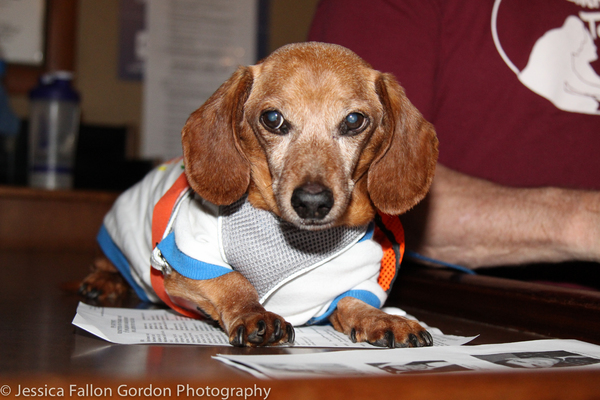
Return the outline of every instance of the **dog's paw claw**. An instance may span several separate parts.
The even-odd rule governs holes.
[[[253,344],[259,345],[263,343],[265,339],[264,337],[266,333],[267,328],[266,323],[262,320],[260,320],[257,324],[257,328],[247,336],[247,341]]]
[[[391,331],[387,331],[382,338],[373,342],[368,342],[371,344],[378,347],[382,347],[395,348],[397,344],[396,343],[394,333]]]
[[[411,333],[408,336],[408,340],[412,348],[413,347],[422,347],[422,345],[415,334]]]
[[[103,292],[100,290],[84,283],[79,286],[78,294],[90,300],[96,300],[101,296]]]
[[[274,331],[270,339],[269,338],[269,343],[273,343],[278,342],[282,339],[283,335],[283,331],[281,326],[281,322],[280,320],[276,320],[274,324]]]
[[[237,330],[234,339],[230,342],[233,346],[238,347],[244,347],[244,343],[245,327],[242,325],[237,328]]]
[[[431,335],[428,331],[424,330],[419,334],[425,346],[430,347],[428,346],[433,346],[433,339]]]
[[[266,312],[268,313],[251,314],[241,318],[232,330],[230,334],[230,343],[235,346],[246,346],[250,347],[276,345],[284,343],[293,343],[294,339],[294,331],[292,326],[280,317],[275,314]],[[281,328],[285,323],[285,330]]]
[[[396,342],[394,333],[392,331],[388,331],[385,336],[387,341],[387,347],[390,348],[395,348],[396,346]]]
[[[350,333],[350,338],[353,343],[356,343],[357,342],[356,333],[356,329],[352,328],[352,329]]]
[[[286,327],[287,339],[287,343],[292,344],[294,343],[295,339],[295,331],[292,325],[288,323],[286,323]]]
[[[257,325],[258,325],[257,335],[260,336],[264,336],[266,332],[267,328],[267,326],[264,320],[260,320]]]

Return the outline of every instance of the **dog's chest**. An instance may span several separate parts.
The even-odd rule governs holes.
[[[227,262],[235,270],[243,274],[258,291],[259,297],[262,301],[284,283],[325,263],[357,242],[365,235],[368,227],[337,227],[320,231],[312,231],[302,230],[282,221],[272,213],[252,207],[244,198],[231,205],[221,207],[221,233],[223,250]]]

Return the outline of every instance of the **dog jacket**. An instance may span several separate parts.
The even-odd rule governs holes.
[[[277,313],[294,325],[311,324],[325,322],[342,297],[352,296],[378,308],[382,306],[390,290],[404,251],[404,239],[402,227],[398,218],[380,214],[370,225],[359,227],[339,227],[318,231],[310,231],[299,229],[267,211],[254,208],[248,202],[245,196],[229,206],[217,206],[201,198],[189,187],[181,160],[175,160],[157,168],[119,197],[106,217],[98,235],[98,241],[105,254],[119,270],[143,301],[163,302],[184,315],[198,318],[198,313],[180,307],[173,303],[164,289],[163,276],[172,269],[191,279],[212,279],[235,270],[241,273],[257,290],[261,304],[269,311]]]

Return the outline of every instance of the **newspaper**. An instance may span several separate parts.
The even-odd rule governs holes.
[[[219,328],[201,320],[197,320],[181,316],[171,310],[159,309],[150,310],[144,309],[109,308],[90,306],[79,302],[76,315],[72,323],[78,327],[91,333],[109,342],[121,344],[187,344],[221,346],[230,346],[227,335]],[[337,331],[329,325],[295,327],[295,342],[292,347],[337,348],[374,348],[369,343],[354,343],[345,335]],[[434,346],[458,346],[469,342],[476,337],[467,337],[446,335],[436,328],[428,327],[425,323],[419,322],[432,334]],[[386,312],[402,315],[412,319],[416,319],[398,308],[388,308]]]
[[[213,358],[248,372],[256,377],[264,379],[380,375],[385,376],[410,373],[464,372],[471,371],[505,371],[522,369],[561,368],[600,369],[600,346],[574,340],[560,340],[542,340],[489,345],[436,347],[383,350],[352,350],[321,353],[270,355],[218,355]]]

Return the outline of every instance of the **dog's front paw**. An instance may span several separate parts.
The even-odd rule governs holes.
[[[87,276],[81,283],[77,292],[94,305],[107,306],[120,306],[127,296],[129,291],[129,286],[120,274],[104,271],[96,270]]]
[[[334,313],[330,316],[330,320],[335,329],[348,335],[353,342],[367,342],[375,346],[392,348],[401,347],[420,347],[433,345],[433,340],[431,336],[418,322],[399,316],[387,314],[381,310],[352,297],[345,297],[340,300]]]
[[[257,312],[244,315],[240,317],[232,323],[229,332],[229,340],[232,345],[240,347],[247,347],[270,346],[294,342],[295,333],[292,325],[288,323],[281,317],[276,314],[266,311],[264,312]]]
[[[365,317],[361,319],[351,328],[349,335],[353,342],[367,342],[375,346],[392,348],[403,347],[421,347],[433,345],[433,340],[430,334],[417,322],[399,316],[391,315],[381,312],[374,315]]]

